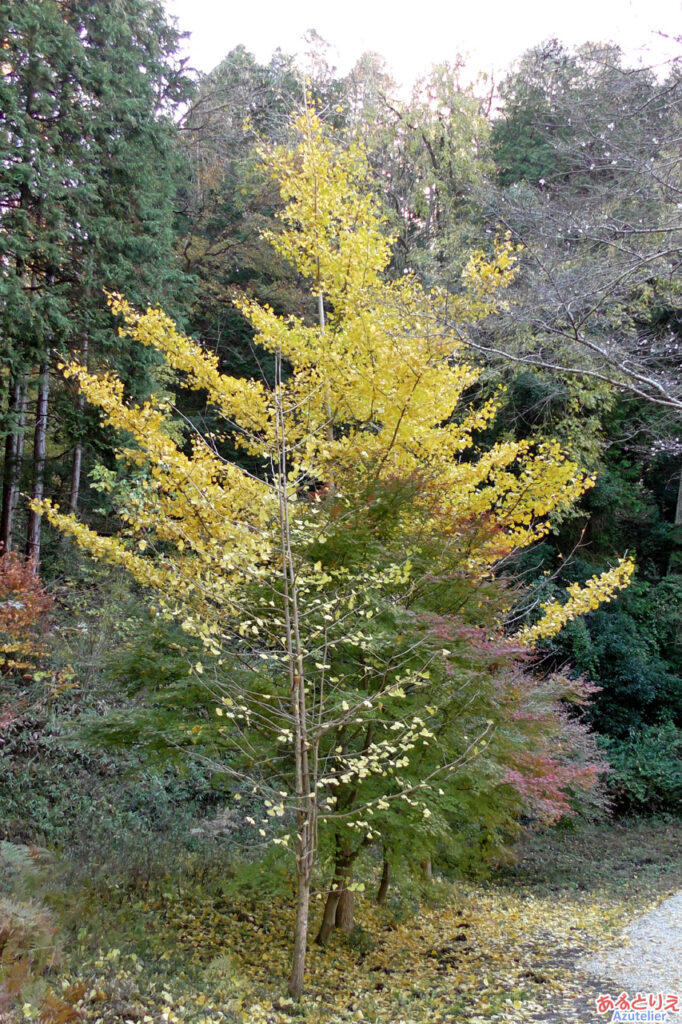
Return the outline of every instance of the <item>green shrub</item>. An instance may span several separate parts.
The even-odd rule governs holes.
[[[612,766],[612,772],[607,782],[617,810],[641,813],[655,813],[666,812],[682,816],[682,730],[669,722],[664,724],[648,726],[632,732],[626,739],[601,737],[599,742]]]

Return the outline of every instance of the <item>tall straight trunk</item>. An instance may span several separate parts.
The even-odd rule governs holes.
[[[673,537],[668,560],[667,572],[670,574],[682,574],[682,466],[678,479],[678,489],[674,520],[674,528]]]
[[[47,349],[40,370],[39,386],[34,437],[34,482],[32,496],[33,501],[38,502],[42,500],[44,492],[44,484],[48,414],[50,350]],[[26,556],[37,570],[40,557],[41,531],[41,515],[32,509],[29,514],[26,543]]]
[[[322,335],[324,335],[326,328],[326,320],[324,300],[324,293],[322,289],[319,259],[318,258],[317,273],[318,297],[318,324]],[[328,395],[326,401],[328,420],[326,432],[328,441],[333,443],[334,437],[334,429],[331,403]],[[333,489],[334,485],[332,480],[328,485]]]
[[[2,510],[0,521],[0,552],[4,553],[12,550],[13,544],[15,514],[19,496],[22,458],[23,453],[26,404],[26,376],[22,373],[11,386],[8,410],[9,417],[15,421],[6,439],[3,478]]]
[[[277,485],[281,545],[283,605],[291,707],[293,721],[297,819],[296,856],[298,891],[296,920],[292,966],[288,988],[289,994],[298,1001],[303,993],[309,919],[310,885],[316,852],[317,822],[317,794],[315,776],[316,750],[311,750],[308,734],[308,714],[304,667],[304,654],[300,632],[300,618],[297,576],[292,547],[289,510],[286,423],[282,400],[281,352],[276,356],[276,379],[275,394],[277,443],[278,448]]]
[[[297,905],[296,922],[291,974],[288,985],[288,992],[293,999],[300,1000],[303,991],[307,948],[307,942],[309,919],[310,893],[310,881],[311,873],[309,868],[313,863],[305,856],[300,856],[304,851],[299,850],[298,862]]]
[[[70,491],[68,507],[68,513],[73,515],[77,512],[80,490],[83,446],[80,436],[73,451]],[[76,403],[78,427],[80,428],[84,409],[84,397],[79,388]],[[88,338],[84,335],[81,345],[81,364],[87,367],[88,345]]]

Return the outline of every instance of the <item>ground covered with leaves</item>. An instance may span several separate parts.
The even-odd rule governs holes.
[[[135,885],[75,882],[41,895],[54,920],[57,934],[44,925],[43,941],[54,943],[53,957],[43,957],[41,974],[5,971],[12,998],[0,1012],[2,1021],[40,1020],[52,1024],[79,1020],[96,1024],[183,1022],[194,1024],[285,1024],[290,1021],[326,1024],[365,1020],[388,1024],[581,1021],[594,1021],[597,987],[575,968],[579,957],[612,941],[627,921],[682,887],[682,869],[679,859],[682,823],[654,821],[556,830],[525,843],[518,862],[482,884],[438,880],[420,895],[395,893],[382,909],[359,896],[355,931],[348,937],[338,935],[329,950],[311,946],[306,998],[298,1007],[284,997],[293,928],[293,910],[284,896],[259,898],[256,887],[241,893],[209,867],[160,877]]]

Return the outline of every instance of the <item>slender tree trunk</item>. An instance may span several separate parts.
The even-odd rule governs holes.
[[[72,465],[70,491],[68,507],[68,513],[73,515],[77,512],[79,499],[83,449],[82,440],[79,438],[74,449]],[[76,403],[78,425],[80,428],[84,407],[84,397],[79,388]],[[84,335],[81,346],[81,364],[86,367],[88,352],[88,338]]]
[[[682,574],[682,467],[678,479],[678,490],[674,521],[674,528],[668,561],[667,573],[672,574]]]
[[[322,335],[324,335],[326,327],[326,320],[324,300],[324,293],[322,289],[320,263],[318,257],[316,278],[318,289],[318,324]],[[331,403],[327,394],[326,402],[328,417],[328,421],[326,433],[328,442],[333,442],[334,438],[334,430]],[[333,480],[329,482],[329,486],[333,489],[334,485]],[[315,201],[317,206],[317,197]]]
[[[432,871],[432,863],[430,858],[427,858],[420,863],[420,866],[424,880],[428,882],[432,882],[433,878]]]
[[[25,374],[21,374],[11,386],[8,413],[14,420],[14,425],[6,438],[3,477],[3,486],[2,509],[0,521],[0,549],[2,553],[12,550],[13,542],[15,513],[18,502],[24,441],[26,401],[26,381]]]
[[[42,501],[44,490],[44,483],[48,413],[50,355],[51,350],[47,349],[43,362],[40,368],[40,374],[34,437],[34,483],[32,497],[35,502]],[[26,556],[37,570],[40,557],[41,531],[41,515],[32,509],[29,514],[26,543]]]
[[[389,888],[391,879],[391,865],[384,853],[382,872],[379,888],[377,894],[376,901],[377,905],[384,905]]]
[[[297,1001],[301,998],[304,982],[309,921],[310,884],[315,856],[315,837],[316,827],[315,812],[312,806],[315,793],[309,793],[303,800],[299,800],[297,847],[296,855],[297,869],[297,907],[292,966],[288,987],[289,994]]]
[[[80,490],[80,484],[82,460],[82,444],[79,440],[74,448],[71,476],[71,481],[68,506],[67,510],[69,514],[75,514],[77,512]],[[79,396],[79,402],[81,401]]]
[[[297,577],[291,542],[288,493],[286,423],[282,402],[281,377],[281,353],[276,357],[276,380],[275,395],[278,454],[277,479],[282,566],[283,606],[292,716],[294,725],[294,753],[296,784],[297,821],[296,854],[298,893],[292,968],[288,988],[289,994],[297,1001],[303,992],[309,918],[310,884],[316,851],[317,821],[317,796],[314,773],[316,754],[311,748],[308,737],[308,715],[304,668],[304,654],[301,640]]]
[[[326,323],[324,301],[324,296],[321,288],[318,294],[318,323],[322,334],[324,334],[326,327]],[[326,402],[328,421],[326,431],[327,439],[330,443],[334,441],[334,429],[331,402],[327,395]],[[333,488],[333,481],[330,481],[329,486]],[[318,284],[319,282],[319,267],[318,269]]]
[[[297,909],[292,968],[288,988],[289,994],[296,1000],[300,999],[303,990],[306,958],[310,895],[310,873],[305,870],[299,870],[298,879]]]

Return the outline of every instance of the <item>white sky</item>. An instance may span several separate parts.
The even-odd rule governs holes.
[[[195,67],[208,72],[233,48],[241,43],[265,64],[277,46],[287,53],[304,54],[306,47],[301,37],[312,27],[332,46],[331,61],[344,74],[364,51],[381,53],[399,84],[406,86],[437,62],[452,60],[458,52],[466,56],[472,70],[501,70],[528,48],[554,35],[569,45],[591,41],[613,41],[621,45],[634,62],[640,47],[648,47],[647,62],[682,53],[682,44],[660,39],[655,33],[682,36],[682,0],[477,0],[334,0],[323,5],[319,0],[216,0],[164,0],[168,12],[177,17],[180,28],[192,33],[185,50]]]

